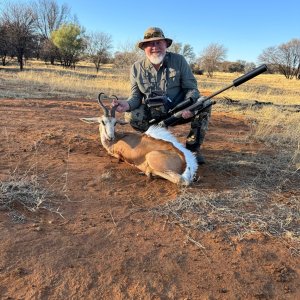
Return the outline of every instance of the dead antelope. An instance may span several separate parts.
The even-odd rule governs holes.
[[[109,110],[102,102],[104,94],[100,93],[98,97],[98,101],[104,113],[101,117],[81,118],[82,121],[89,123],[99,123],[100,141],[109,154],[127,163],[136,167],[148,176],[155,175],[168,180],[176,184],[188,185],[192,182],[198,167],[194,154],[183,146],[167,129],[156,126],[151,126],[144,134],[130,132],[122,133],[115,132],[115,124],[126,124],[124,121],[115,119],[115,114],[116,106]]]

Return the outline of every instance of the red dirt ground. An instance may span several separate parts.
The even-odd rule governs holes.
[[[4,181],[14,171],[20,174],[33,173],[45,189],[49,190],[49,199],[62,215],[42,209],[32,214],[19,208],[27,217],[26,223],[14,223],[5,210],[0,211],[0,299],[176,299],[300,299],[299,256],[292,255],[290,246],[281,239],[256,233],[239,240],[226,236],[226,227],[210,232],[203,232],[185,228],[151,212],[151,208],[174,200],[181,190],[173,184],[162,179],[148,180],[135,169],[108,156],[98,141],[97,127],[82,123],[78,118],[99,115],[99,110],[96,103],[77,100],[18,100],[0,99],[1,120],[0,179]],[[221,155],[224,150],[233,152],[250,151],[258,152],[263,148],[260,144],[234,143],[228,137],[246,135],[250,128],[240,116],[214,112],[204,147],[204,153],[209,163],[200,167],[198,173],[200,180],[187,189],[193,193],[202,189],[213,190],[224,189],[229,183],[229,177],[219,176],[210,169],[210,162]],[[186,127],[176,128],[176,135],[184,141]]]

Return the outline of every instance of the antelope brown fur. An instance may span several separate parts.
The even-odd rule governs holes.
[[[136,167],[148,176],[156,175],[177,184],[184,185],[188,185],[192,182],[198,167],[194,154],[188,150],[181,144],[176,139],[167,129],[156,126],[151,126],[144,134],[130,132],[122,133],[115,132],[115,124],[127,124],[122,121],[116,119],[115,114],[116,106],[110,110],[102,103],[103,94],[99,93],[98,101],[104,113],[101,117],[87,118],[81,118],[82,121],[90,123],[99,123],[100,141],[109,154],[127,163]]]

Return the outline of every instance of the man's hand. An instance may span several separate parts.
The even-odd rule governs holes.
[[[130,108],[129,104],[128,104],[127,100],[121,100],[113,99],[112,102],[112,106],[117,106],[116,111],[119,112],[125,112],[129,110]]]
[[[191,111],[187,110],[185,110],[182,112],[182,116],[184,119],[188,119],[193,117],[194,115]]]

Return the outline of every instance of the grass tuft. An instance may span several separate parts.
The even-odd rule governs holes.
[[[216,159],[210,162],[210,171],[217,175],[220,181],[227,182],[225,188],[216,189],[212,186],[208,189],[183,189],[175,200],[153,209],[154,213],[168,218],[169,222],[178,224],[183,227],[208,232],[220,229],[225,229],[229,236],[233,236],[242,239],[249,234],[262,233],[269,236],[280,237],[291,241],[299,246],[295,251],[300,255],[300,169],[295,167],[295,160],[299,158],[299,151],[293,155],[287,151],[277,152],[275,157],[267,153],[260,153],[256,155],[249,153],[224,153],[220,159]]]
[[[23,212],[26,211],[32,212],[36,212],[42,209],[57,213],[62,216],[58,208],[54,208],[49,200],[50,191],[42,188],[39,183],[36,176],[31,176],[25,175],[23,176],[15,175],[4,181],[0,181],[0,210],[6,210],[10,212],[8,214],[14,222],[19,223],[25,223],[26,218]]]

